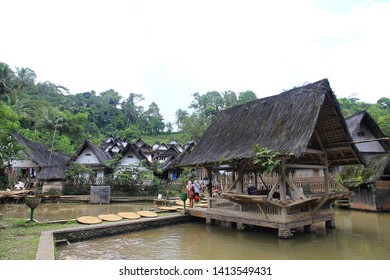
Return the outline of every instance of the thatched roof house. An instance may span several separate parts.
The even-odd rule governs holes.
[[[79,163],[87,165],[100,166],[104,166],[104,162],[111,159],[111,158],[110,154],[106,152],[103,148],[98,147],[92,143],[89,139],[85,139],[81,145],[80,145],[75,154],[73,158],[76,163]]]
[[[33,142],[25,138],[19,134],[13,134],[13,136],[19,143],[21,145],[27,148],[27,153],[30,159],[37,164],[40,168],[37,178],[41,180],[60,180],[64,178],[64,173],[69,165],[70,157],[54,151],[52,152],[47,149],[44,145]]]
[[[390,151],[390,143],[389,138],[385,136],[375,121],[367,111],[363,110],[346,119],[347,126],[353,139],[356,143],[357,149],[362,153],[385,153]]]
[[[298,166],[325,165],[323,156],[327,156],[328,167],[339,165],[359,164],[363,161],[352,141],[345,121],[341,113],[340,107],[327,79],[323,79],[314,83],[292,89],[277,95],[260,99],[219,112],[196,145],[191,153],[182,158],[179,166],[215,168],[222,165],[238,166],[251,168],[251,160],[255,157],[254,144],[274,150],[288,156],[287,163]]]

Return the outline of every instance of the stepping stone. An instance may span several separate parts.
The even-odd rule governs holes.
[[[101,215],[98,215],[98,218],[102,219],[104,221],[112,221],[110,222],[122,220],[122,217],[119,216],[114,214],[105,214]]]
[[[139,219],[141,216],[138,214],[134,212],[119,212],[118,215],[119,216],[126,219]]]
[[[102,219],[99,218],[94,216],[81,216],[76,219],[77,221],[78,222],[82,224],[97,224],[102,222]]]
[[[157,213],[150,211],[139,211],[136,213],[143,217],[157,217],[158,215]]]

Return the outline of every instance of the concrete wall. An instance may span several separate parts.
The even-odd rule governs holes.
[[[350,188],[355,194],[355,196],[352,196],[350,200],[350,208],[353,209],[363,210],[378,211],[390,211],[390,182],[385,182],[388,184],[380,184],[378,181],[376,189],[366,188],[368,187]]]

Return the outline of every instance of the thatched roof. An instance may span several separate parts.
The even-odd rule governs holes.
[[[211,124],[198,142],[193,151],[182,159],[179,166],[214,166],[222,164],[237,164],[253,159],[255,155],[253,146],[254,144],[274,150],[286,155],[294,155],[289,159],[291,163],[323,165],[323,162],[318,155],[305,153],[310,149],[326,150],[330,165],[358,164],[362,161],[358,157],[358,152],[355,146],[351,144],[352,140],[336,99],[327,79],[326,79],[287,91],[277,95],[260,99],[219,112],[214,118]]]
[[[50,152],[44,145],[30,141],[19,134],[13,134],[14,138],[23,146],[27,148],[27,152],[32,161],[36,162],[41,168],[41,169],[38,175],[38,179],[50,180],[55,179],[61,179],[64,177],[64,173],[70,161],[70,157],[54,151]]]
[[[143,153],[142,148],[138,147],[138,145],[137,144],[129,143],[124,149],[121,153],[122,157],[125,156],[128,151],[132,151],[139,160],[142,161],[144,160],[147,165],[150,166],[150,163],[145,154]]]
[[[367,163],[367,165],[365,169],[364,168],[365,172],[368,176],[370,176],[368,180],[369,182],[373,182],[380,179],[382,175],[383,176],[389,176],[390,174],[390,154],[377,154],[375,155],[365,155],[364,157]]]
[[[172,169],[176,169],[177,164],[181,161],[181,159],[189,153],[190,153],[196,142],[190,141],[189,140],[183,149],[184,150],[177,155],[171,155],[164,163],[161,167],[162,172],[168,171],[168,170]]]
[[[363,125],[364,126],[367,127],[376,139],[383,139],[386,137],[379,127],[377,123],[376,122],[367,111],[363,110],[363,111],[357,113],[346,119],[346,122],[349,130],[353,138],[358,138],[358,133],[361,129]],[[388,140],[378,140],[377,143],[378,143],[383,147],[384,151],[390,151],[390,141]],[[365,150],[361,150],[362,153]],[[358,147],[359,150],[359,144],[357,147]]]

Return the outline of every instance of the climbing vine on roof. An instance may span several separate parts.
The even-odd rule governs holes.
[[[277,169],[282,163],[281,157],[281,153],[277,151],[274,151],[266,147],[262,147],[257,144],[254,144],[253,146],[255,153],[254,165],[255,164],[259,164],[263,167],[265,168],[265,173],[271,173]]]

